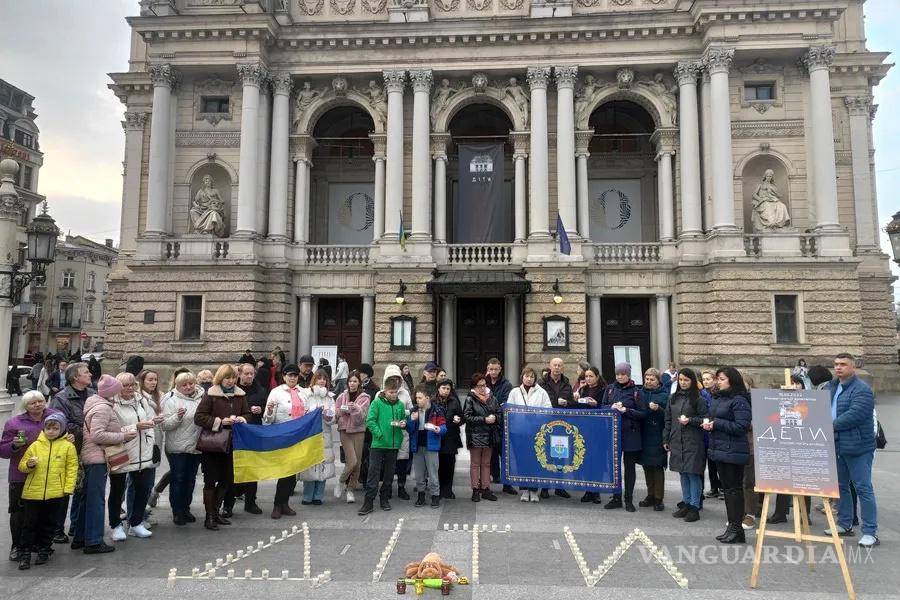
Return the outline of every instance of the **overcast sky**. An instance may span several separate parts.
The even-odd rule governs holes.
[[[123,17],[137,13],[138,0],[0,0],[3,22],[3,35],[0,39],[0,77],[34,95],[45,161],[40,173],[39,192],[48,197],[51,212],[61,228],[96,239],[118,238],[121,200],[124,135],[120,125],[124,108],[108,88],[107,72],[126,71],[129,51],[129,29]],[[900,72],[895,68],[874,92],[879,108],[875,122],[879,223],[885,225],[900,207]],[[897,0],[870,0],[866,1],[868,49],[895,52],[900,44],[900,13]],[[886,237],[882,232],[883,247],[889,252]]]

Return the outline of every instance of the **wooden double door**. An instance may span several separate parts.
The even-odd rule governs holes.
[[[648,298],[622,297],[602,297],[601,304],[602,329],[601,333],[602,347],[602,360],[601,369],[603,377],[609,382],[614,380],[615,346],[636,346],[640,348],[641,364],[643,371],[652,366],[665,369],[666,365],[651,365],[651,354],[650,303]],[[643,375],[632,369],[632,379],[637,383],[642,383]]]
[[[505,306],[503,298],[457,298],[457,370],[458,386],[469,388],[471,376],[476,372],[484,373],[488,359],[496,357],[502,361],[504,357],[504,332]]]
[[[343,353],[351,370],[358,367],[361,359],[362,337],[362,322],[363,302],[361,297],[319,297],[317,301],[317,345],[334,345],[338,347],[338,351]],[[336,365],[332,365],[333,373]]]

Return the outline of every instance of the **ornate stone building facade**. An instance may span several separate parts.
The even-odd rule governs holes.
[[[407,362],[416,367],[433,358],[462,380],[491,355],[500,355],[510,371],[560,355],[570,362],[586,356],[609,374],[615,356],[639,357],[642,365],[738,365],[769,385],[800,357],[820,362],[843,350],[861,354],[874,377],[887,376],[894,361],[889,269],[878,244],[871,129],[871,90],[887,72],[886,54],[866,50],[861,0],[785,2],[756,7],[728,0],[289,0],[143,0],[140,16],[129,19],[133,37],[129,72],[112,74],[112,89],[127,106],[121,257],[113,274],[107,351],[143,354],[151,364],[213,364],[279,345],[295,357],[314,344],[339,344],[354,362]]]

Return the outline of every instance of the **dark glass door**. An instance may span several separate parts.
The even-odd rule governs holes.
[[[363,303],[361,298],[325,297],[319,297],[317,310],[318,316],[318,328],[317,345],[336,345],[339,352],[343,352],[351,370],[357,368],[360,363],[362,328],[362,311]],[[332,365],[333,373],[336,365]]]
[[[504,300],[500,298],[457,298],[457,368],[458,386],[469,387],[471,375],[476,372],[484,372],[488,359],[495,357],[502,361],[504,356]]]
[[[603,377],[609,382],[613,381],[615,364],[614,353],[614,346],[639,346],[641,359],[643,371],[652,366],[661,367],[657,365],[651,365],[650,340],[650,307],[648,298],[604,297],[601,304],[602,328],[602,362],[601,369]],[[643,375],[633,370],[632,377],[636,383],[642,383]],[[663,364],[662,369],[667,368]]]

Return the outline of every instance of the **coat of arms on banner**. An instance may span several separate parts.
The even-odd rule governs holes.
[[[584,461],[586,450],[584,439],[576,426],[562,420],[554,420],[542,426],[535,436],[534,450],[538,461],[543,469],[552,472],[570,473],[578,470]],[[547,447],[549,443],[549,453]]]

